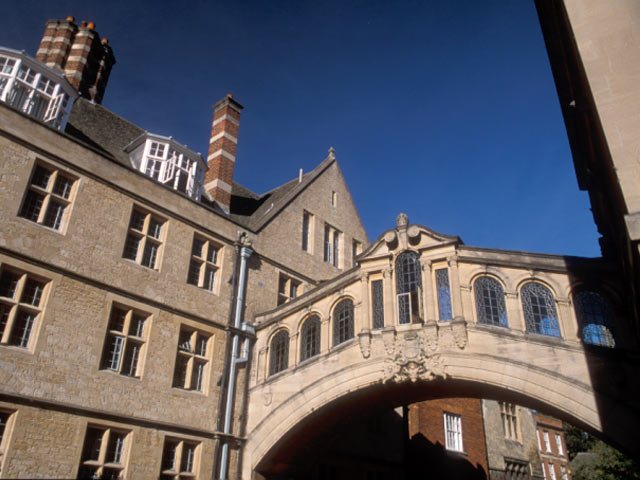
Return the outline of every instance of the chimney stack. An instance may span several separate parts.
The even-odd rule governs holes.
[[[100,39],[93,22],[82,22],[80,26],[76,25],[74,17],[70,16],[63,20],[47,20],[45,31],[35,58],[50,67],[62,71],[71,85],[79,91],[80,95],[98,103],[102,101],[111,69],[115,63],[113,52],[106,39]]]
[[[207,159],[208,171],[206,172],[204,186],[206,190],[221,209],[227,213],[229,213],[238,134],[239,127],[240,113],[243,108],[230,94],[215,105],[210,142]]]

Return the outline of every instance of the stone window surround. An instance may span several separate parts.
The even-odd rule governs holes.
[[[66,231],[77,189],[78,177],[59,167],[38,159],[34,164],[18,214],[22,218],[62,234]]]
[[[214,333],[201,328],[182,323],[180,326],[177,344],[176,358],[173,372],[172,387],[182,390],[206,394],[209,388],[210,367],[212,360],[212,353],[214,346]]]
[[[212,240],[197,233],[194,234],[188,269],[187,283],[215,294],[219,293],[219,278],[220,262],[223,254],[222,247],[219,243]],[[196,252],[199,248],[200,252]]]
[[[86,428],[82,456],[80,461],[79,478],[84,473],[88,474],[92,473],[99,476],[103,475],[106,471],[116,473],[124,478],[126,474],[127,459],[131,442],[132,432],[128,429],[112,426],[99,424],[89,423]]]
[[[199,461],[200,447],[200,442],[182,438],[166,436],[164,440],[161,465],[161,472],[159,477],[163,480],[173,479],[178,480],[184,479],[197,478]],[[176,465],[180,466],[176,470]]]
[[[108,318],[104,345],[101,360],[100,369],[133,378],[141,378],[143,370],[147,344],[151,327],[151,313],[120,303],[113,302],[111,306]],[[123,314],[121,328],[113,328],[118,314]],[[121,339],[118,343],[117,338]]]
[[[152,270],[159,271],[161,261],[163,246],[165,240],[168,221],[164,218],[138,205],[134,205],[132,208],[123,250],[122,257]]]
[[[14,347],[33,351],[44,313],[49,292],[51,280],[25,270],[2,263],[0,267],[0,282],[11,282],[11,285],[0,285],[0,314],[4,327],[0,334],[0,345]],[[19,322],[23,322],[23,331],[19,338],[16,329],[20,327]]]

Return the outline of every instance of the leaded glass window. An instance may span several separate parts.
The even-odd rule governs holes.
[[[421,277],[421,267],[418,253],[410,251],[406,251],[399,255],[396,260],[396,279],[398,322],[402,324],[418,323],[420,320],[420,293],[422,288]]]
[[[282,330],[274,336],[271,342],[270,355],[270,375],[273,375],[288,368],[289,340],[289,335],[286,330]]]
[[[384,313],[383,290],[383,280],[375,280],[371,282],[372,313],[373,319],[373,329],[380,329],[384,327]]]
[[[553,296],[550,290],[541,284],[532,282],[526,284],[522,287],[521,294],[526,327],[527,332],[560,337],[560,329]]]
[[[452,313],[451,296],[449,278],[448,269],[444,268],[445,269],[439,269],[435,271],[437,293],[438,297],[439,315],[440,320],[452,320]]]
[[[316,315],[314,315],[305,320],[301,330],[301,347],[300,360],[303,361],[308,359],[318,354],[320,350],[320,318]]]
[[[586,343],[610,347],[614,347],[615,343],[613,332],[613,314],[612,309],[609,303],[603,296],[596,292],[590,291],[582,291],[575,294],[574,301],[576,314],[582,333],[583,341]]]
[[[474,283],[474,289],[478,319],[478,323],[482,324],[507,327],[507,318],[505,302],[504,291],[500,283],[492,277],[484,276],[477,279]]]
[[[354,337],[354,306],[352,300],[346,299],[340,302],[335,308],[333,314],[333,345],[338,345]]]

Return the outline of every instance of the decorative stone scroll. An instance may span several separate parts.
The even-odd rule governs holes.
[[[393,351],[389,353],[390,348],[387,349],[388,356],[384,364],[384,376],[383,383],[390,381],[397,383],[402,383],[408,381],[414,383],[419,380],[429,381],[438,377],[446,378],[446,373],[438,355],[434,354],[429,356],[425,354],[422,330],[412,330],[396,336],[393,345]],[[387,347],[386,341],[384,346]]]

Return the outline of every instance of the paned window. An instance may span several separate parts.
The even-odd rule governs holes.
[[[474,283],[474,288],[476,307],[478,318],[478,323],[482,324],[507,327],[507,317],[504,291],[500,283],[492,277],[484,276],[477,279]]]
[[[207,239],[196,235],[193,240],[191,255],[189,266],[187,282],[192,285],[213,292],[215,287],[216,274],[218,270],[218,263],[220,256],[220,249],[218,245]]]
[[[339,269],[340,266],[340,232],[325,223],[324,236],[324,261]]]
[[[60,89],[60,82],[46,76],[38,70],[28,66],[24,59],[17,59],[0,56],[0,97],[10,105],[35,118],[56,127],[60,127],[69,101],[69,96]],[[12,89],[5,91],[10,84]]]
[[[373,322],[373,329],[379,329],[384,328],[384,309],[383,286],[383,280],[373,280],[371,284],[372,312]]]
[[[182,326],[180,330],[175,368],[173,380],[173,387],[200,392],[204,392],[207,387],[207,376],[210,353],[211,335],[197,330]]]
[[[448,320],[452,319],[452,313],[451,294],[450,289],[448,269],[447,268],[435,270],[436,286],[438,299],[439,315],[439,320]]]
[[[505,480],[528,480],[531,478],[529,464],[525,462],[513,460],[509,460],[505,459]]]
[[[562,438],[560,434],[558,433],[555,434],[555,439],[557,448],[557,452],[559,456],[560,456],[564,455],[564,451],[563,447]]]
[[[278,282],[278,299],[277,304],[280,305],[294,299],[299,295],[302,283],[282,273],[279,273]]]
[[[59,231],[63,228],[66,214],[70,208],[72,191],[76,180],[52,167],[37,164],[31,176],[30,183],[18,216]]]
[[[272,375],[285,370],[288,368],[289,344],[289,335],[286,330],[282,330],[272,337],[270,348],[270,359],[269,374]]]
[[[543,438],[546,452],[550,453],[552,452],[551,447],[548,431],[543,431]]]
[[[142,360],[149,320],[149,315],[126,307],[114,305],[111,310],[102,359],[101,368],[115,372],[125,376],[140,377],[142,369]]]
[[[356,240],[352,240],[352,265],[355,266],[356,264],[356,256],[360,254],[362,249],[362,243]]]
[[[566,467],[561,465],[560,467],[561,471],[561,474],[562,480],[568,480],[568,473]]]
[[[311,253],[312,251],[312,231],[313,215],[308,212],[304,211],[302,221],[302,237],[301,242],[302,250]]]
[[[29,274],[12,269],[2,268],[0,272],[0,344],[25,348],[29,348],[30,340],[35,329],[36,324],[42,313],[44,292],[48,282]]]
[[[547,475],[545,466],[544,462],[541,462],[541,466],[544,480],[547,480]]]
[[[122,430],[100,426],[89,426],[86,433],[82,457],[79,470],[78,479],[87,480],[91,479],[112,480],[120,479],[124,478],[124,471],[126,464],[126,452],[128,439],[130,432]]]
[[[522,302],[527,332],[560,337],[560,330],[553,296],[550,290],[541,284],[532,282],[524,285],[521,290]]]
[[[610,347],[614,347],[615,343],[613,332],[613,314],[612,309],[609,303],[603,296],[596,292],[590,291],[580,291],[575,295],[574,300],[576,314],[582,333],[583,341],[586,343]]]
[[[321,324],[320,319],[317,315],[313,315],[304,321],[301,331],[301,345],[300,360],[303,361],[319,354],[320,347]]]
[[[164,444],[162,458],[161,473],[160,480],[169,480],[188,479],[195,478],[197,461],[196,456],[198,452],[199,443],[173,438],[166,438]]]
[[[138,208],[134,208],[132,212],[127,237],[125,243],[123,254],[124,258],[132,260],[139,264],[149,268],[157,270],[159,266],[159,256],[163,238],[164,220],[148,212],[142,210]]]
[[[333,345],[336,346],[354,337],[354,306],[352,300],[348,299],[344,299],[338,303],[333,312]]]
[[[554,464],[550,462],[548,465],[549,467],[549,476],[550,480],[556,480],[556,474]]]
[[[461,416],[449,413],[444,413],[445,448],[449,450],[458,451],[463,451],[461,420]]]
[[[518,413],[516,405],[504,402],[499,402],[501,410],[501,416],[503,424],[504,437],[511,440],[519,441],[520,439],[519,430]]]
[[[399,324],[419,323],[421,316],[421,294],[422,290],[421,275],[421,267],[418,253],[410,251],[406,251],[399,255],[396,260],[396,280],[397,300],[398,320]]]

